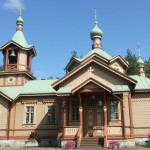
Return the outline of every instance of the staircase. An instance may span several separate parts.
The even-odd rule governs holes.
[[[104,138],[92,137],[83,137],[81,141],[81,143],[80,147],[103,147],[104,145]]]

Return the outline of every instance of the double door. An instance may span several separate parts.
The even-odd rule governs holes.
[[[88,100],[86,103],[86,112],[84,118],[85,116],[85,122],[86,120],[85,127],[85,136],[89,137],[92,136],[97,136],[98,132],[97,131],[103,127],[103,116],[102,101],[100,100]]]

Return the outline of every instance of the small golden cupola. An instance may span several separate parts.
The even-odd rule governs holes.
[[[96,11],[95,9],[95,26],[92,30],[90,34],[91,36],[91,38],[93,41],[92,49],[96,49],[97,48],[101,49],[102,47],[100,42],[102,38],[103,33],[99,28],[97,24],[97,20]]]
[[[137,61],[137,65],[139,69],[139,76],[145,76],[144,67],[144,62],[141,57],[139,46],[139,42],[138,45],[138,47],[139,57]]]

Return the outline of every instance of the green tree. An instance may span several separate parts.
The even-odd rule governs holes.
[[[137,75],[138,73],[137,60],[137,58],[135,54],[132,54],[131,50],[127,49],[127,53],[125,57],[125,60],[129,63],[129,67],[127,71],[127,75]]]
[[[0,71],[3,71],[3,66],[1,64],[0,69]]]
[[[145,66],[144,69],[146,77],[150,78],[150,56],[148,61],[144,61]]]

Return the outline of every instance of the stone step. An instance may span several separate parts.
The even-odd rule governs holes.
[[[103,138],[91,137],[83,137],[81,141],[81,143],[80,147],[102,147],[104,144],[104,139]]]

